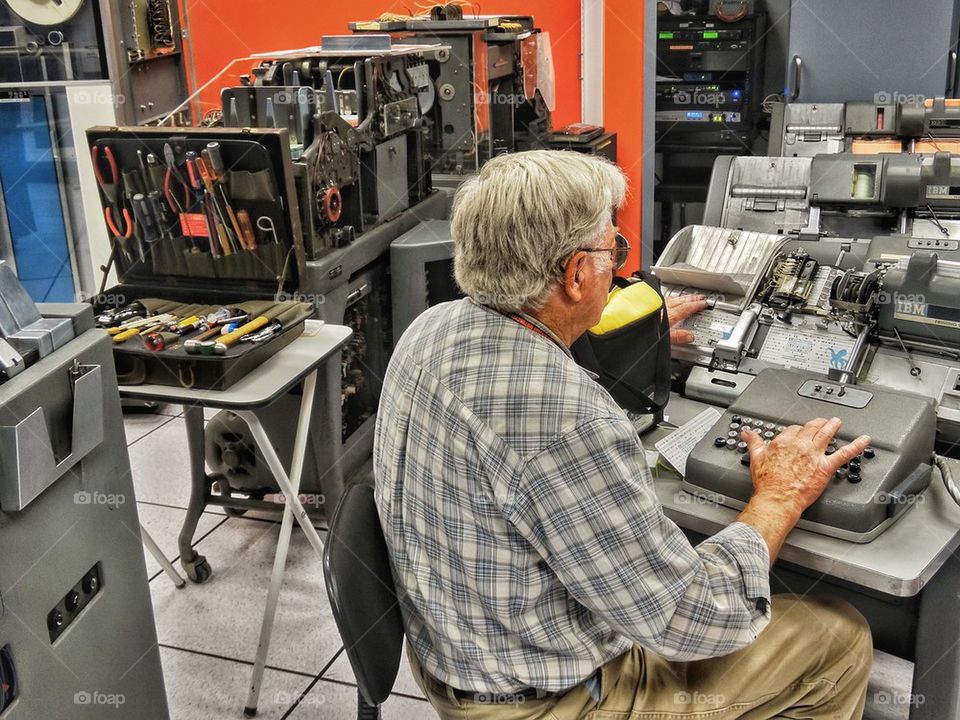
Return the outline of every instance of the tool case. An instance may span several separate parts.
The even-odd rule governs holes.
[[[152,383],[206,389],[225,389],[303,333],[304,321],[314,313],[314,304],[295,300],[305,265],[300,208],[286,130],[146,127],[92,127],[86,132],[113,252],[103,276],[114,266],[120,284],[102,291],[92,302],[99,319],[131,305],[144,315],[170,320],[162,327],[145,323],[141,328],[111,329],[120,384]],[[224,326],[222,336],[205,319],[220,310],[220,317],[241,317],[238,327]]]

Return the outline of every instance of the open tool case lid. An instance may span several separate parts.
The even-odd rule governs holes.
[[[136,228],[138,224],[130,199],[134,191],[159,190],[167,219],[165,236],[140,248],[136,233],[114,252],[114,266],[121,284],[161,295],[196,290],[209,296],[211,291],[236,296],[264,296],[297,290],[306,270],[300,210],[286,129],[133,127],[94,127],[86,130],[90,153],[98,147],[101,175],[111,169],[103,148],[109,147],[115,161],[120,185],[117,202],[123,202]],[[182,222],[166,200],[164,187],[157,187],[160,177],[166,176],[165,146],[170,145],[181,176],[189,180],[184,160],[188,150],[199,154],[212,142],[218,143],[228,177],[226,186],[231,205],[236,211],[247,210],[256,242],[256,249],[244,249],[225,256],[219,245],[211,251],[206,231],[209,226],[194,215],[193,222]],[[142,170],[143,160],[153,153],[161,167],[154,178],[150,168]],[[170,186],[181,204],[189,191],[174,180]],[[101,202],[106,208],[110,201],[100,192]],[[114,232],[108,225],[111,243],[115,243]],[[149,187],[143,188],[143,177],[148,178]]]

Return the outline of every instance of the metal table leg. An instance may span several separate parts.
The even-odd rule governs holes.
[[[960,720],[960,594],[960,560],[953,553],[922,591],[916,639],[916,654],[909,720]]]
[[[142,541],[144,545],[150,553],[170,578],[178,589],[184,587],[186,583],[173,566],[141,523],[140,528]]]
[[[193,548],[193,541],[197,527],[209,498],[209,484],[206,472],[204,453],[204,419],[202,407],[185,405],[184,410],[190,466],[191,493],[185,518],[178,537],[178,543],[182,567],[193,582],[202,583],[209,579],[212,571],[205,557],[197,553]]]
[[[284,495],[285,504],[278,543],[258,645],[254,668],[244,712],[249,716],[256,715],[261,685],[269,648],[289,547],[294,519],[299,522],[318,557],[322,558],[323,544],[306,511],[298,497],[316,386],[317,374],[316,369],[305,378],[293,451],[290,475],[288,477],[261,423],[253,412],[243,411],[238,413],[247,423],[261,452]]]

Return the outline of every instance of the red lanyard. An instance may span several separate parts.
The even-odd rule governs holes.
[[[520,325],[542,336],[563,349],[564,349],[553,337],[537,326],[521,316],[515,313],[501,313],[506,317],[516,322]]]

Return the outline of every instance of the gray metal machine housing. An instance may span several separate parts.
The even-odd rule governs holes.
[[[0,699],[0,715],[6,720],[31,720],[42,717],[99,720],[110,713],[131,717],[166,720],[168,712],[158,648],[109,336],[93,327],[93,313],[89,305],[41,306],[44,317],[68,322],[77,337],[0,385],[0,546],[4,551],[0,556],[0,662],[4,663],[5,684]]]

